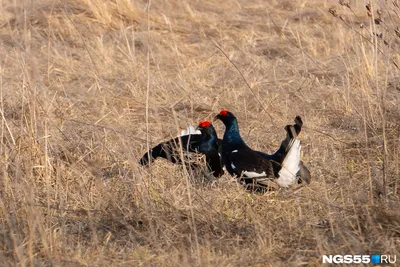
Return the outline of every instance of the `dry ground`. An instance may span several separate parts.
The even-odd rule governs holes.
[[[2,265],[57,266],[189,266],[291,266],[297,265],[320,266],[322,254],[400,254],[399,146],[400,92],[400,10],[395,1],[372,1],[370,17],[363,1],[350,1],[350,9],[336,1],[259,1],[255,0],[151,1],[150,8],[145,1],[114,0],[18,1],[1,1],[0,24],[0,99],[1,111],[0,178],[0,261]],[[210,119],[223,107],[237,114],[243,137],[254,148],[268,152],[277,148],[284,135],[283,127],[299,114],[306,124],[301,136],[304,159],[314,177],[310,185],[258,195],[246,192],[227,175],[212,183],[192,183],[183,169],[160,160],[149,169],[138,167],[137,161],[147,147],[174,136],[183,128],[202,119]],[[217,132],[222,135],[223,125],[216,121]]]

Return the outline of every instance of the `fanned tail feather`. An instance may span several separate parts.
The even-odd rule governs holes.
[[[190,125],[186,130],[182,130],[180,136],[184,136],[196,134],[201,134],[200,130],[196,130],[194,126]]]
[[[300,170],[300,155],[301,149],[300,140],[297,139],[297,136],[301,129],[302,123],[301,118],[297,116],[295,120],[295,125],[292,126],[288,125],[284,128],[287,132],[287,137],[285,141],[287,141],[287,146],[285,147],[285,151],[286,155],[282,163],[282,167],[278,174],[280,175],[277,181],[280,186],[285,187],[295,183],[297,174]]]
[[[301,147],[300,140],[296,139],[293,139],[289,144],[289,150],[285,158],[282,163],[282,167],[280,171],[279,172],[279,177],[277,180],[278,184],[283,187],[286,187],[290,185],[295,183],[296,179],[296,176],[300,169],[300,157]]]
[[[201,135],[193,134],[189,134],[191,135],[180,136],[174,139],[172,139],[166,142],[161,143],[154,147],[150,149],[150,151],[145,153],[139,161],[139,164],[143,165],[148,165],[152,162],[159,157],[164,158],[173,163],[181,162],[180,151],[180,146],[181,144],[183,151],[194,152],[193,148],[191,146],[192,141],[198,141]]]
[[[168,143],[166,144],[162,143],[150,149],[150,158],[149,156],[149,152],[146,152],[139,161],[139,163],[143,166],[148,165],[156,159],[156,158],[161,157],[167,159],[172,162],[176,161],[174,157],[171,157],[171,148]]]

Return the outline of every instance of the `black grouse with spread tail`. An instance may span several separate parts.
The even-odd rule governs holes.
[[[245,183],[257,183],[257,180],[265,180],[265,178],[275,178],[275,181],[282,187],[286,187],[297,182],[297,174],[300,170],[300,151],[301,149],[300,142],[297,138],[297,133],[300,132],[302,124],[300,117],[296,117],[295,125],[285,127],[287,134],[287,138],[282,142],[281,146],[275,154],[269,155],[262,152],[256,151],[247,146],[241,137],[239,131],[238,123],[236,117],[230,112],[226,110],[222,110],[215,118],[221,120],[224,124],[226,128],[222,142],[221,160],[227,171],[233,176],[241,177]]]
[[[223,173],[222,167],[218,151],[219,145],[219,141],[215,129],[209,121],[201,121],[198,126],[197,129],[194,133],[189,130],[187,134],[184,132],[181,136],[159,144],[151,149],[150,152],[146,152],[138,162],[142,165],[148,165],[159,157],[166,159],[173,163],[181,163],[181,158],[180,149],[181,147],[183,152],[198,153],[205,155],[208,169],[212,172],[215,177],[220,177]]]

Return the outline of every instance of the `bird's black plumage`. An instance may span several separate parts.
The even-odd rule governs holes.
[[[248,148],[244,148],[246,149],[233,150],[229,158],[230,163],[233,170],[236,175],[242,175],[249,178],[258,177],[274,177],[272,161],[267,159],[259,154],[255,151]],[[252,175],[249,173],[258,173]]]
[[[149,165],[149,163],[154,161],[158,157],[164,158],[173,163],[181,163],[180,146],[183,152],[198,153],[205,155],[208,169],[212,172],[215,177],[220,177],[223,173],[221,162],[218,152],[219,146],[219,141],[215,130],[211,123],[207,121],[202,121],[197,128],[202,133],[198,134],[190,134],[178,137],[159,144],[151,149],[150,152],[146,152],[138,162],[142,165]]]

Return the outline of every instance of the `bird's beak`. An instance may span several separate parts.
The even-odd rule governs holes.
[[[213,122],[220,119],[220,115],[219,114],[215,116],[213,120]]]

